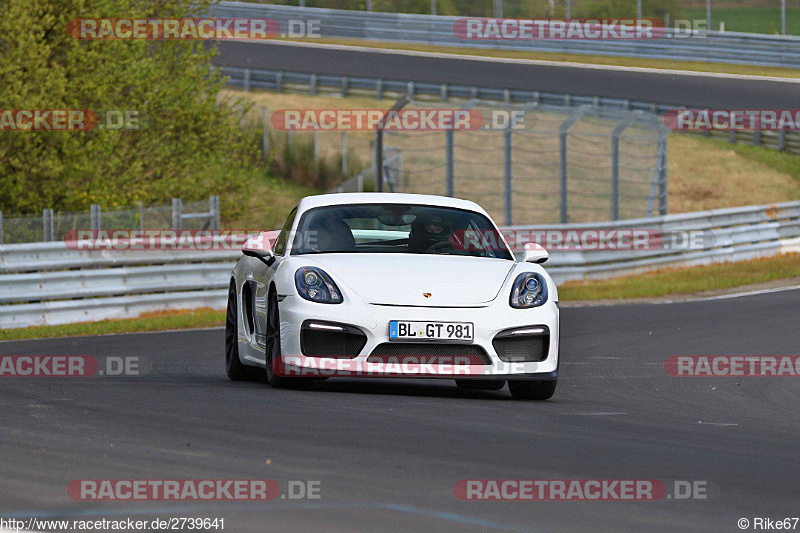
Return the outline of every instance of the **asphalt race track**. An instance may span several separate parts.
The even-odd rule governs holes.
[[[285,43],[219,42],[219,55],[213,60],[216,65],[360,77],[393,79],[407,81],[451,84],[622,98],[667,104],[714,108],[745,109],[796,108],[799,85],[795,82],[697,74],[661,73],[654,71],[618,70],[607,68],[586,68],[565,63],[557,66],[532,63],[472,60],[466,58],[411,55],[385,50],[348,50],[344,48],[301,45]]]
[[[6,377],[1,381],[0,517],[139,518],[176,516],[225,517],[225,531],[459,531],[738,531],[737,519],[797,517],[800,492],[800,389],[797,378],[676,378],[667,375],[662,364],[670,355],[797,355],[800,344],[800,290],[709,301],[562,309],[562,375],[553,401],[516,403],[507,392],[464,392],[449,381],[409,381],[329,380],[309,390],[275,390],[262,383],[232,383],[224,375],[222,329],[0,343],[0,355],[75,355],[139,357],[140,377],[36,378]],[[623,502],[468,502],[455,499],[452,486],[460,479],[507,479],[689,479],[707,482],[707,500]],[[65,489],[72,479],[275,479],[285,489],[289,480],[319,480],[322,499],[261,502],[86,502],[70,500]]]

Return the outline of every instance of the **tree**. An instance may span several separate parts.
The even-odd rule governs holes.
[[[227,104],[218,102],[218,93],[224,79],[217,73],[210,74],[214,48],[196,40],[80,40],[67,35],[69,21],[81,18],[171,18],[196,17],[208,12],[209,0],[1,0],[0,11],[0,109],[83,109],[97,111],[129,111],[139,114],[139,130],[122,131],[0,131],[0,210],[35,213],[46,207],[58,209],[86,209],[91,202],[109,206],[166,201],[171,197],[198,198],[243,186],[237,177],[218,171],[236,160],[240,151],[236,112]]]

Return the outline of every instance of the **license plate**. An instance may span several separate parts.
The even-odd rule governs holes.
[[[474,335],[474,327],[472,323],[456,322],[437,322],[415,321],[390,321],[389,326],[389,336],[390,340],[432,340],[473,341]]]

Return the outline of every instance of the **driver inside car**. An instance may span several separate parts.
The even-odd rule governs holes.
[[[430,253],[433,246],[442,243],[449,243],[450,236],[452,232],[452,224],[438,216],[434,216],[421,220],[418,218],[411,225],[409,236],[408,251],[414,253]]]

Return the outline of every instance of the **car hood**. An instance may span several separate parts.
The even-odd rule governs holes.
[[[315,254],[308,255],[336,280],[340,280],[345,287],[339,287],[346,292],[350,290],[364,300],[372,304],[440,307],[458,307],[479,306],[494,300],[515,265],[513,261],[478,257],[408,254]]]

